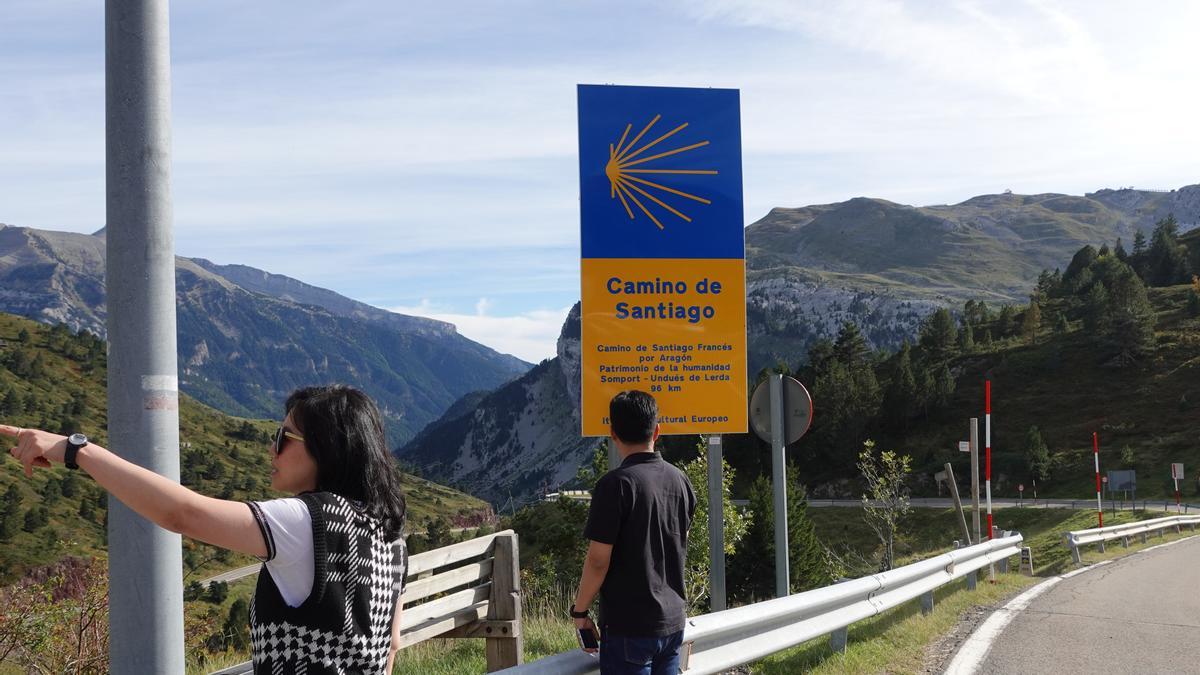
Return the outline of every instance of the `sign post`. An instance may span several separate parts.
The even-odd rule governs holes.
[[[1184,466],[1182,463],[1172,463],[1171,467],[1172,477],[1174,484],[1175,495],[1176,497],[1177,511],[1181,511],[1181,497],[1179,485],[1179,481],[1185,477]]]
[[[985,475],[987,518],[988,539],[992,540],[994,531],[991,492],[991,459],[992,455],[991,440],[991,380],[985,380]]]
[[[724,580],[721,434],[747,431],[746,292],[739,91],[735,90],[579,85],[578,90],[581,232],[581,428],[583,436],[609,436],[608,402],[619,392],[634,389],[650,392],[657,401],[662,434],[708,434],[711,563],[710,583],[714,609],[724,608]],[[610,467],[618,460],[610,444]]]
[[[1101,496],[1101,479],[1099,470],[1098,449],[1098,436],[1097,432],[1093,432],[1094,458],[1096,482],[1096,491],[1098,511],[1098,519],[1099,527],[1103,527],[1103,514]]]
[[[952,467],[950,463],[946,463],[943,468],[948,477],[948,482],[955,506],[958,513],[960,522],[966,543],[969,547],[973,542],[967,524],[963,507],[958,490]]]
[[[980,503],[979,467],[978,418],[970,418],[969,443],[971,470],[972,505],[973,511],[973,521],[976,543],[982,543]]]
[[[708,485],[709,503],[718,509],[716,518],[712,515],[714,507],[710,505],[709,530],[710,578],[710,611],[720,611],[726,609],[726,589],[723,506],[723,466],[722,437],[718,435],[710,435],[707,440]]]
[[[790,570],[787,521],[786,472],[786,445],[795,442],[807,432],[812,419],[812,403],[810,395],[799,381],[781,374],[774,374],[756,387],[750,399],[750,424],[756,435],[771,444],[772,450],[774,526],[775,544],[776,597],[786,597],[790,591]]]
[[[1018,485],[1019,497],[1019,506],[1023,506],[1023,497],[1024,487],[1023,483]]]

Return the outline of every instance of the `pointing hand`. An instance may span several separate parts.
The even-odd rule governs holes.
[[[6,436],[15,439],[17,445],[9,450],[10,454],[22,463],[27,477],[32,477],[33,467],[51,467],[51,461],[62,463],[66,447],[66,437],[40,430],[23,428],[6,425],[0,425],[0,436]]]

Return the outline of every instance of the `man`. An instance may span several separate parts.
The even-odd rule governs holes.
[[[619,393],[610,403],[610,433],[623,463],[600,478],[593,491],[585,535],[590,541],[578,591],[571,613],[579,630],[597,630],[587,611],[596,595],[600,594],[600,669],[602,674],[675,675],[679,672],[679,653],[686,617],[684,578],[688,532],[696,506],[695,493],[685,474],[663,459],[653,448],[659,433],[655,398],[640,390]],[[584,647],[584,651],[595,653],[597,649]]]

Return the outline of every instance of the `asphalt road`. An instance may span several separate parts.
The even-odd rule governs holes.
[[[1146,551],[1064,580],[1039,596],[1003,630],[977,672],[991,674],[1030,673],[1068,674],[1073,673],[1200,673],[1200,652],[1195,647],[1200,641],[1200,537],[1194,537],[1168,547]]]

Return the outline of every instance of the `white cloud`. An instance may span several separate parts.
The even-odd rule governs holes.
[[[1001,190],[1081,192],[1120,185],[1169,188],[1196,182],[1200,135],[1194,131],[1200,88],[1191,85],[1199,68],[1191,34],[1200,22],[1200,2],[1163,2],[1143,11],[1115,1],[684,0],[673,3],[548,3],[531,0],[391,6],[359,0],[333,5],[214,1],[173,7],[174,204],[178,253],[278,271],[381,306],[412,305],[421,297],[438,298],[462,316],[488,323],[578,298],[578,195],[575,84],[581,81],[741,88],[746,218],[755,221],[770,209],[872,196],[913,204],[944,203]],[[0,222],[91,233],[104,223],[103,10],[96,2],[12,0],[0,4],[0,25],[17,27],[0,46],[0,79],[10,83],[0,117]],[[486,294],[488,304],[471,316],[471,304]]]
[[[492,316],[485,314],[490,301],[481,297],[476,306],[476,313],[470,314],[451,311],[446,307],[424,297],[417,306],[394,306],[387,309],[397,313],[421,316],[448,322],[454,324],[462,335],[502,353],[510,354],[529,362],[536,363],[556,355],[556,343],[571,306],[560,309],[537,309],[510,316]]]

